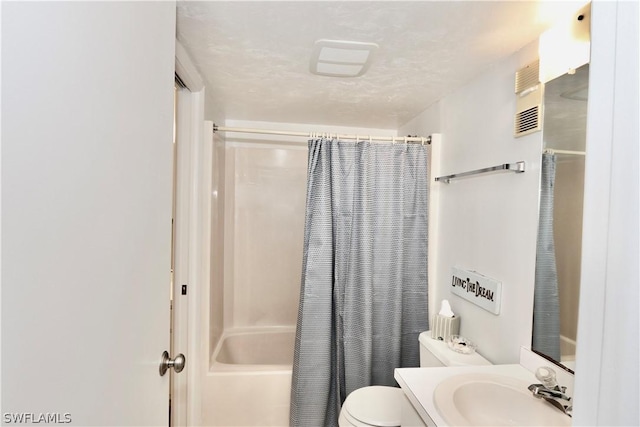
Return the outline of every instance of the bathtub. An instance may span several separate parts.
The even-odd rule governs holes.
[[[237,329],[224,332],[211,358],[210,367],[203,386],[203,424],[214,426],[287,426],[289,422],[290,392],[295,333],[295,327],[274,327],[270,328]]]
[[[261,371],[268,370],[292,370],[295,335],[295,328],[271,328],[244,330],[224,334],[220,341],[214,354],[212,368],[220,370],[248,371],[257,370]]]

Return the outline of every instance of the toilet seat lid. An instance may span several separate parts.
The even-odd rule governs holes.
[[[343,406],[349,415],[360,422],[371,425],[389,427],[401,425],[401,410],[403,393],[401,389],[395,387],[381,386],[368,386],[353,391],[347,398]]]

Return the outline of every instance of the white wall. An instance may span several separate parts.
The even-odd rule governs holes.
[[[233,265],[225,291],[227,327],[280,326],[295,326],[297,316],[301,273],[306,189],[307,147],[296,145],[281,145],[270,143],[257,144],[235,143],[232,138],[228,138],[225,162],[228,166],[226,180],[226,213],[225,218],[227,239],[234,241],[224,251]]]
[[[462,179],[448,184],[431,182],[431,189],[438,192],[436,235],[429,236],[430,252],[436,254],[435,263],[431,259],[430,314],[436,313],[441,299],[448,299],[457,315],[461,317],[461,334],[478,343],[479,352],[495,363],[518,363],[520,346],[530,346],[531,338],[533,292],[538,215],[540,164],[542,133],[536,133],[520,138],[513,138],[513,119],[515,111],[514,76],[517,70],[537,59],[537,43],[532,43],[484,72],[471,82],[438,102],[400,129],[400,134],[421,134],[442,133],[442,143],[434,148],[433,166],[443,175],[519,161],[526,161],[526,172],[522,174],[505,173]],[[502,301],[500,314],[496,316],[450,293],[451,270],[453,266],[469,269],[502,281]]]
[[[209,343],[207,355],[212,352],[223,332],[224,322],[224,296],[223,292],[224,276],[224,262],[225,258],[224,249],[225,230],[224,225],[225,199],[226,199],[225,180],[226,171],[225,164],[225,146],[224,141],[220,134],[214,134],[212,152],[212,162],[211,233],[212,233],[210,287],[208,312],[209,316]]]
[[[584,174],[585,156],[564,156],[560,155],[557,159],[556,168],[556,177],[554,191],[554,237],[559,290],[560,310],[561,353],[564,361],[566,356],[575,358],[575,342],[577,334],[578,311],[580,287],[580,277],[583,209],[584,191]]]

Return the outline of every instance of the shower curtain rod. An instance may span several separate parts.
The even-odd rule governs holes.
[[[227,132],[252,133],[274,135],[297,136],[301,137],[314,138],[324,137],[328,138],[345,139],[360,141],[390,141],[393,143],[412,143],[431,144],[432,139],[431,136],[424,137],[412,136],[403,137],[362,135],[350,134],[329,133],[325,132],[302,132],[245,128],[226,127],[213,124],[213,132]]]
[[[558,154],[579,155],[586,155],[586,151],[578,151],[564,150],[550,149],[546,149],[545,148],[544,153],[549,154]]]

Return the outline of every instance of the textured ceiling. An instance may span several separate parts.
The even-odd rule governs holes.
[[[446,95],[469,81],[496,61],[532,41],[557,18],[576,8],[576,2],[499,1],[393,1],[379,2],[357,1],[263,1],[257,2],[235,1],[178,1],[177,37],[187,50],[207,82],[207,89],[223,109],[228,119],[323,124],[383,128],[397,128]],[[377,43],[380,47],[368,72],[357,78],[338,78],[314,75],[309,72],[309,61],[315,40],[323,38]]]

